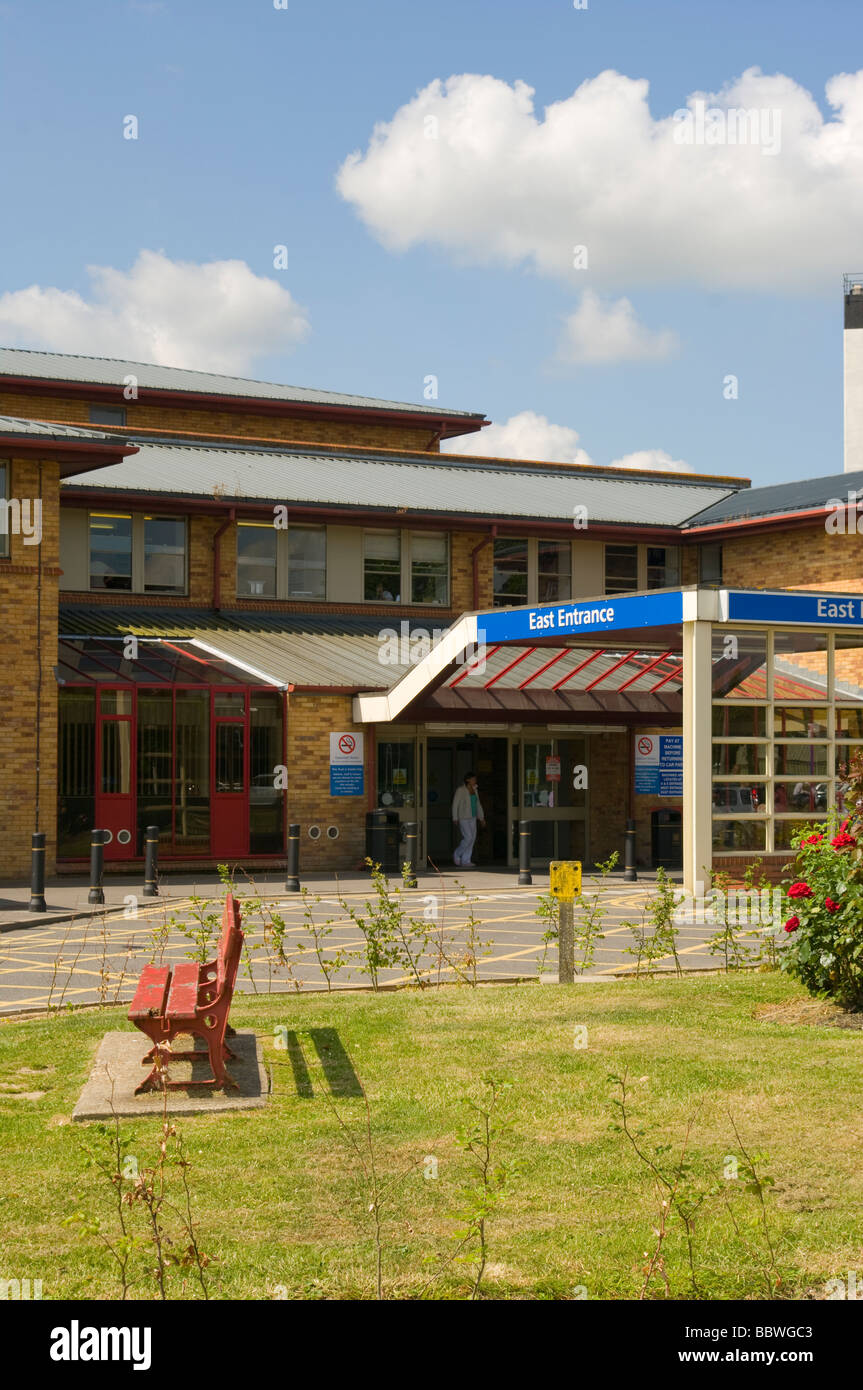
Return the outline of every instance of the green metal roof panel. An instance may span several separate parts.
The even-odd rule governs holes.
[[[418,413],[436,418],[449,417],[482,421],[482,413],[454,410],[438,405],[408,403],[260,381],[231,376],[115,359],[71,355],[0,347],[0,375],[88,384],[124,386],[124,377],[135,376],[139,388],[208,395],[217,398],[221,396]]]
[[[295,450],[268,450],[139,442],[139,452],[120,464],[77,476],[73,485],[76,489],[115,490],[175,497],[216,497],[223,501],[302,504],[390,511],[396,514],[474,515],[485,518],[572,520],[575,505],[587,507],[588,521],[675,527],[734,492],[735,488],[717,481],[583,473],[564,467],[528,468],[491,461],[455,459],[433,453],[419,461],[416,456],[348,455]]]

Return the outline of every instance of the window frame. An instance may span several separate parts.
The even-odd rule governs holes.
[[[189,518],[181,513],[166,513],[150,511],[122,511],[118,509],[114,511],[95,509],[87,511],[87,572],[88,592],[98,594],[107,592],[146,595],[168,598],[188,596],[190,551]],[[92,518],[101,516],[131,520],[129,588],[93,584],[93,556],[91,538]],[[146,524],[147,520],[163,520],[179,522],[183,525],[184,548],[183,555],[183,582],[181,589],[147,588],[145,584],[145,546]]]
[[[101,405],[103,404],[94,403],[89,405],[88,414],[88,423],[92,425],[100,425],[123,428],[127,427],[127,411],[125,406]],[[102,419],[94,418],[94,412],[101,412],[111,414],[122,418]]]

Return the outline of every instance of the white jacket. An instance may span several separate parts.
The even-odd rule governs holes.
[[[466,785],[462,784],[455,792],[452,805],[452,819],[456,821],[472,818],[471,807],[471,794]],[[485,819],[481,803],[477,794],[477,819],[481,821]]]

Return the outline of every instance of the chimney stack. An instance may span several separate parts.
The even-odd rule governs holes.
[[[844,472],[863,471],[863,274],[855,275],[845,274],[844,282]]]

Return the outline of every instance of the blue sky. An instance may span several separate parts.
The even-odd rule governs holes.
[[[392,249],[365,222],[360,201],[339,196],[335,175],[351,151],[365,151],[375,122],[388,122],[433,80],[474,73],[535,88],[536,118],[606,70],[649,82],[649,116],[668,119],[694,91],[716,92],[752,67],[781,74],[811,94],[826,119],[825,83],[863,55],[863,20],[857,3],[744,0],[718,5],[592,0],[583,12],[560,0],[437,0],[437,4],[291,0],[285,12],[268,0],[80,0],[0,3],[0,91],[7,214],[1,224],[0,327],[7,344],[75,350],[77,325],[93,295],[88,265],[129,273],[144,248],[181,263],[244,262],[254,276],[276,281],[306,313],[309,330],[282,344],[272,325],[243,374],[395,399],[422,401],[424,377],[437,376],[442,405],[481,411],[501,423],[527,410],[578,433],[578,446],[603,465],[641,450],[660,449],[697,471],[747,475],[757,483],[842,471],[842,272],[863,268],[860,203],[839,200],[820,224],[823,182],[791,168],[787,184],[805,214],[800,244],[781,249],[782,275],[757,272],[772,232],[759,225],[751,237],[753,266],[739,275],[721,238],[711,251],[717,218],[687,207],[685,185],[673,188],[682,238],[694,248],[696,271],[677,274],[671,261],[652,282],[639,258],[639,205],[622,207],[623,243],[600,279],[552,273],[528,251],[508,263],[483,251],[483,224],[460,197],[451,219],[470,223],[456,248],[415,227],[405,249]],[[648,334],[670,333],[675,348],[636,360],[562,361],[554,348],[584,289],[595,288],[606,305],[625,297]],[[605,173],[624,190],[632,179],[632,147],[625,137],[606,152]],[[488,183],[508,197],[506,153]],[[567,165],[559,162],[546,190],[552,208]],[[614,233],[614,200],[608,196],[598,224]],[[731,372],[739,379],[739,399],[724,399],[723,379]],[[273,270],[273,246],[288,246],[288,270]],[[123,117],[138,116],[138,140],[123,139]],[[78,350],[98,352],[98,321]],[[667,192],[659,179],[646,199],[662,204]],[[32,285],[45,292],[32,303],[19,298]],[[745,233],[735,260],[749,255]],[[120,355],[111,336],[103,355]],[[364,188],[366,213],[377,194]]]

